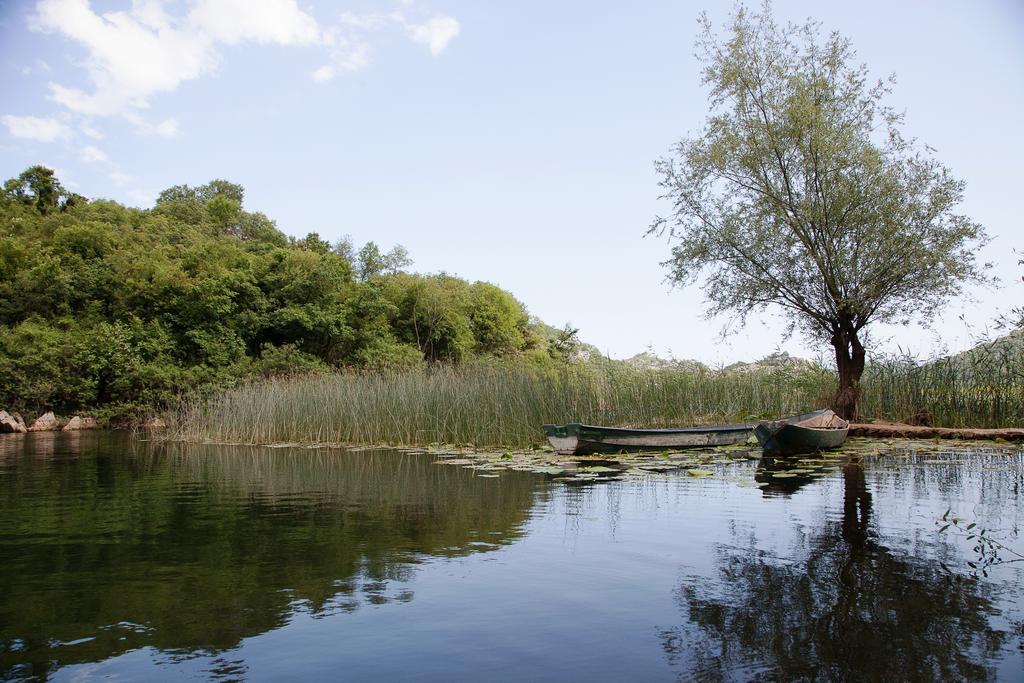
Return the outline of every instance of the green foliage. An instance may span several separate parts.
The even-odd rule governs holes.
[[[715,36],[706,17],[698,46],[704,61],[703,82],[710,90],[711,109],[702,134],[679,142],[671,156],[656,163],[665,197],[672,202],[672,213],[655,221],[650,231],[669,234],[673,242],[670,278],[683,285],[701,279],[711,314],[731,313],[740,319],[773,305],[797,327],[834,347],[846,412],[855,410],[856,386],[864,367],[863,329],[871,323],[929,319],[968,283],[986,282],[985,268],[976,262],[977,249],[988,240],[982,226],[955,211],[963,196],[965,186],[925,148],[901,137],[901,116],[883,102],[890,89],[886,83],[869,84],[866,67],[857,65],[851,43],[836,33],[821,37],[818,24],[781,27],[774,23],[767,4],[759,16],[739,7],[724,37]]]
[[[56,178],[52,170],[38,165],[29,168],[16,178],[6,181],[3,188],[3,197],[5,201],[18,203],[27,207],[31,207],[40,214],[44,215],[57,211],[64,211],[77,204],[84,203],[86,199],[79,195],[66,191]]]
[[[553,358],[569,361],[573,359],[579,352],[581,347],[581,343],[578,337],[579,328],[573,328],[567,323],[564,328],[556,331],[554,336],[549,346],[549,351]]]
[[[346,235],[334,246],[334,251],[352,264],[353,270],[359,280],[366,281],[383,274],[391,275],[403,271],[412,265],[412,261],[406,249],[398,244],[386,253],[381,252],[380,247],[373,241],[367,242],[357,252],[350,236]]]
[[[524,307],[509,293],[489,283],[479,282],[472,286],[469,314],[472,329],[476,342],[476,350],[486,354],[500,355],[505,351],[522,349],[526,342],[526,332],[528,320]]]
[[[462,361],[481,355],[512,356],[528,351],[532,338],[523,305],[491,284],[473,284],[448,276],[416,276],[400,272],[412,262],[400,245],[384,255],[371,241],[360,250],[333,247],[314,232],[299,240],[283,234],[267,216],[243,210],[244,188],[220,179],[197,187],[182,185],[163,191],[152,210],[140,210],[101,200],[88,202],[66,192],[48,168],[34,167],[6,183],[0,201],[0,378],[0,407],[32,414],[49,408],[64,413],[90,411],[115,416],[145,413],[166,405],[183,391],[211,386],[230,386],[247,375],[272,376],[325,371],[346,366],[415,367],[440,359]]]
[[[259,358],[252,362],[252,374],[266,377],[284,375],[302,374],[306,375],[324,372],[330,367],[319,358],[303,351],[293,344],[285,344],[279,347],[267,342],[261,350]]]
[[[0,372],[7,380],[0,385],[0,401],[28,414],[38,413],[50,408],[67,414],[85,406],[112,415],[141,412],[152,406],[166,403],[193,381],[188,369],[174,362],[174,340],[158,321],[144,321],[133,317],[111,323],[103,320],[78,321],[69,317],[51,320],[32,317],[4,331],[0,338]]]

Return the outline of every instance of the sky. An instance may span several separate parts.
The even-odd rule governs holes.
[[[673,290],[665,280],[669,243],[644,234],[655,216],[669,209],[659,195],[653,163],[681,138],[699,132],[709,109],[693,47],[701,10],[720,28],[732,10],[733,2],[506,2],[439,0],[384,2],[318,2],[225,0],[102,2],[83,0],[0,1],[0,175],[6,179],[39,162],[56,170],[61,182],[78,193],[150,208],[160,189],[224,178],[246,187],[245,209],[265,212],[288,234],[406,246],[418,272],[442,272],[492,282],[512,292],[532,314],[557,327],[570,323],[586,341],[618,359],[649,349],[664,357],[693,358],[714,365],[754,360],[776,350],[815,358],[821,352],[768,313],[723,336],[724,319],[706,319],[700,287]],[[968,187],[959,211],[984,224],[993,241],[981,254],[1004,285],[955,302],[925,327],[878,326],[871,334],[879,352],[907,351],[921,358],[968,348],[989,329],[994,318],[1024,301],[1017,250],[1024,251],[1020,199],[1024,186],[1024,3],[1019,0],[825,2],[778,0],[772,10],[780,22],[813,19],[849,38],[874,77],[897,76],[888,103],[905,112],[905,133],[929,145]]]

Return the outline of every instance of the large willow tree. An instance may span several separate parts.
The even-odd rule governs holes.
[[[672,212],[655,220],[649,232],[670,235],[670,280],[682,286],[702,281],[710,315],[731,314],[742,323],[750,313],[772,308],[783,311],[792,327],[833,346],[840,385],[834,408],[845,417],[855,417],[859,381],[865,366],[866,329],[871,323],[928,320],[968,283],[985,281],[985,267],[976,262],[975,253],[988,240],[981,226],[955,211],[965,187],[926,149],[900,135],[901,117],[882,102],[889,91],[889,82],[869,83],[866,67],[857,64],[850,42],[836,33],[822,37],[816,24],[776,26],[767,3],[759,15],[739,7],[723,36],[716,35],[705,15],[697,45],[703,64],[703,82],[710,90],[710,111],[701,134],[678,142],[671,155],[656,162],[664,198],[672,201]]]

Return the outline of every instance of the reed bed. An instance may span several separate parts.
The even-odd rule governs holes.
[[[543,442],[542,423],[580,422],[624,426],[663,427],[751,421],[808,411],[828,404],[837,389],[832,371],[809,365],[787,366],[754,372],[643,370],[612,362],[583,363],[544,368],[512,361],[442,365],[412,370],[347,370],[329,374],[251,380],[226,390],[184,399],[170,417],[167,437],[185,440],[251,444],[304,443],[386,444],[394,445],[471,444],[480,447],[525,447]],[[860,416],[952,427],[1024,427],[1024,356],[1020,345],[1002,344],[923,364],[904,358],[876,359],[867,369],[861,383]]]
[[[1024,346],[1006,343],[979,347],[968,353],[920,364],[910,358],[892,358],[876,361],[867,368],[861,384],[860,412],[862,416],[923,423],[943,427],[1024,427]]]
[[[445,365],[423,369],[378,371],[348,370],[332,374],[249,381],[225,391],[184,399],[171,417],[168,437],[192,441],[257,444],[278,443],[343,443],[421,445],[434,443],[469,444],[484,447],[526,447],[543,441],[542,423],[571,421],[636,426],[678,426],[754,420],[813,409],[834,392],[834,381],[827,371],[807,368],[755,373],[727,373],[642,370],[608,364],[580,364],[551,369],[516,363],[476,363],[457,366]]]

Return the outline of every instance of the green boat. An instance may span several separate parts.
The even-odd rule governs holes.
[[[840,447],[844,442],[848,433],[849,423],[830,410],[826,409],[773,421],[760,422],[753,430],[764,452],[786,455],[809,453]]]
[[[547,439],[558,454],[614,453],[632,451],[658,450],[727,445],[744,442],[750,437],[753,424],[740,424],[668,429],[635,429],[570,423],[563,425],[543,424]]]

